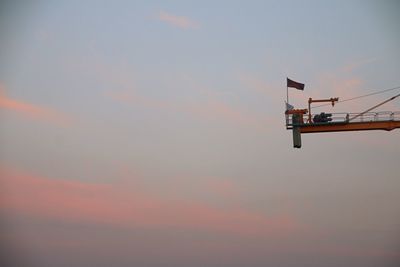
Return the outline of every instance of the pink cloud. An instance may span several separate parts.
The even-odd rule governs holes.
[[[127,90],[123,91],[113,91],[105,92],[105,96],[115,101],[126,104],[133,104],[142,106],[147,108],[156,109],[176,109],[176,106],[171,103],[168,101],[159,100],[141,95],[136,92],[133,90]]]
[[[105,93],[105,96],[113,100],[124,104],[133,105],[139,105],[148,108],[155,109],[168,110],[176,112],[190,114],[197,117],[209,120],[223,120],[256,129],[263,130],[267,122],[275,121],[274,119],[265,115],[262,117],[257,114],[251,113],[233,106],[214,98],[209,98],[207,101],[199,102],[181,103],[168,100],[160,100],[142,95],[132,90],[125,90],[127,91],[112,92],[110,91]]]
[[[3,166],[0,167],[2,190],[0,205],[0,210],[10,213],[59,219],[69,221],[96,223],[103,223],[127,227],[173,227],[183,229],[203,230],[244,235],[276,235],[280,236],[290,234],[298,228],[298,223],[293,217],[286,214],[278,214],[271,216],[267,216],[261,213],[252,212],[241,209],[221,209],[199,201],[189,201],[182,199],[166,199],[161,196],[152,194],[123,180],[116,184],[104,184],[87,183],[75,180],[52,179],[31,174]]]
[[[66,126],[71,123],[71,118],[55,110],[49,108],[36,105],[7,97],[5,93],[5,88],[0,83],[0,108],[12,111],[17,113],[23,116],[28,118],[42,120],[46,121],[51,122],[60,126]]]
[[[339,102],[369,93],[368,91],[363,90],[364,81],[351,73],[356,69],[376,61],[380,59],[374,58],[366,58],[356,61],[352,61],[333,71],[319,74],[318,80],[319,80],[317,87],[330,89],[330,96],[321,96],[324,97],[339,97]],[[350,112],[360,112],[364,110],[375,103],[377,98],[364,98],[357,101],[347,101],[343,103],[340,103],[340,107]],[[313,98],[320,97],[319,91],[313,92]]]
[[[366,257],[388,259],[400,259],[400,253],[397,251],[382,248],[378,247],[362,247],[340,244],[342,245],[322,244],[318,248],[314,248],[315,252],[326,255],[332,255],[337,257],[341,257],[348,256],[355,258],[364,258]]]
[[[326,106],[322,107],[330,112],[360,112],[362,109],[362,102],[358,101],[353,101],[340,103],[342,101],[359,95],[366,94],[362,90],[363,81],[358,77],[352,75],[349,77],[343,77],[343,75],[334,72],[332,73],[326,73],[320,74],[318,78],[318,82],[315,88],[324,88],[324,90],[314,90],[310,95],[313,99],[317,99],[335,97],[339,97],[339,103],[332,108],[329,104],[329,102]],[[319,106],[318,103],[313,106]]]
[[[195,29],[199,27],[199,24],[196,22],[187,17],[183,16],[178,16],[168,13],[164,11],[160,11],[158,15],[158,19],[161,21],[165,22],[176,27],[184,29]]]
[[[273,97],[274,99],[279,98],[283,96],[282,90],[276,90],[276,88],[273,88],[268,84],[264,81],[254,76],[247,73],[239,73],[238,78],[239,80],[246,88],[251,90],[265,95],[269,97]]]
[[[189,105],[181,106],[185,111],[208,119],[224,119],[228,121],[234,122],[247,125],[258,126],[262,124],[261,120],[260,120],[255,116],[246,112],[214,98],[215,99],[209,99],[204,103],[193,103]]]
[[[353,97],[358,93],[362,93],[359,89],[362,84],[362,82],[359,78],[355,77],[350,78],[338,80],[333,81],[333,86],[334,92],[336,95],[340,95],[343,99],[347,99],[348,98]]]
[[[209,190],[213,193],[219,196],[229,198],[233,197],[237,195],[239,191],[238,187],[233,181],[225,179],[214,179],[209,181],[207,185]]]
[[[368,64],[372,63],[377,61],[377,58],[365,58],[367,59],[363,59],[356,61],[350,62],[346,64],[341,68],[343,72],[348,73],[350,73],[356,69]]]
[[[237,74],[238,80],[247,91],[256,93],[259,96],[264,96],[266,104],[269,108],[273,107],[274,111],[283,114],[285,109],[284,105],[284,101],[286,101],[286,90],[285,86],[286,80],[283,80],[281,87],[274,86],[256,76],[249,73],[242,72]],[[264,113],[262,119],[259,119],[263,124],[268,125],[272,130],[271,126],[276,127],[275,129],[281,128],[282,122],[281,117],[277,117],[276,114],[272,114],[270,110],[269,112]],[[306,105],[306,101],[305,94],[301,91],[288,89],[292,91],[289,92],[290,98],[289,102],[293,104],[293,100],[296,100],[296,105],[298,101],[301,105]],[[296,106],[296,108],[304,108],[301,106]]]
[[[259,114],[240,108],[219,100],[214,93],[214,91],[203,87],[199,89],[209,97],[206,100],[201,102],[197,101],[184,103],[171,100],[159,99],[145,95],[136,90],[135,82],[132,78],[132,70],[127,71],[126,66],[118,68],[118,72],[110,66],[97,62],[95,66],[96,77],[111,84],[111,86],[117,86],[118,89],[114,90],[104,91],[103,96],[123,104],[139,106],[153,109],[168,110],[174,112],[190,114],[202,119],[213,120],[223,120],[241,125],[262,131],[265,131],[267,125],[281,125],[281,121],[267,114]],[[257,81],[253,81],[252,85],[256,84],[258,90],[262,90],[264,83]],[[196,86],[194,81],[190,80],[189,86]],[[281,90],[272,90],[268,88],[269,91],[273,91],[273,95]]]

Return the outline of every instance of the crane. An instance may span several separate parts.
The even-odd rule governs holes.
[[[291,109],[287,108],[285,112],[286,122],[286,129],[293,131],[293,146],[296,148],[301,148],[301,134],[310,133],[335,132],[348,131],[382,130],[390,131],[397,128],[400,128],[400,111],[370,112],[373,110],[395,99],[400,96],[400,93],[360,113],[322,113],[312,116],[311,105],[312,103],[321,102],[330,102],[333,107],[339,100],[338,97],[327,99],[315,99],[309,98],[308,103],[308,109]],[[376,94],[376,93],[365,95],[366,96]],[[387,91],[391,89],[381,91]]]

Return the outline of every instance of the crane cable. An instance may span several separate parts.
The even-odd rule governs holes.
[[[353,120],[358,117],[359,117],[368,112],[390,101],[391,101],[400,96],[400,93],[396,95],[378,104],[373,107],[372,107],[361,113],[355,116],[350,119],[349,120],[349,121]]]
[[[398,89],[400,89],[400,86],[396,86],[398,87],[395,87],[378,91],[371,93],[355,97],[354,97],[340,101],[337,102],[340,103],[349,101],[358,99],[366,97],[379,94],[386,92],[391,91]],[[313,107],[314,109],[317,108],[329,105],[331,104],[323,104],[321,105],[320,105]]]

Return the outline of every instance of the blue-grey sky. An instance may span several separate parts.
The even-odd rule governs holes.
[[[16,4],[11,2],[0,5],[0,99],[1,249],[10,266],[140,267],[323,266],[397,266],[400,261],[400,182],[398,168],[400,152],[399,131],[383,131],[313,134],[303,136],[303,148],[294,150],[291,132],[285,129],[284,104],[286,97],[286,76],[305,84],[305,91],[289,89],[291,103],[297,108],[306,108],[308,98],[348,98],[400,85],[400,34],[398,30],[400,5],[395,1],[55,1],[39,1],[35,4]],[[391,91],[383,94],[318,109],[329,112],[360,112],[399,92]],[[383,106],[379,110],[400,110],[397,100]]]

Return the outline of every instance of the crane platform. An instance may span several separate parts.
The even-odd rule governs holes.
[[[286,129],[293,131],[293,143],[295,148],[301,148],[301,134],[310,133],[338,132],[349,131],[383,130],[388,131],[398,128],[400,128],[400,111],[392,112],[393,111],[373,112],[364,113],[361,115],[358,113],[333,113],[329,114],[329,121],[321,122],[316,122],[309,116],[305,115],[308,110],[290,110],[285,113],[286,117]]]
[[[286,129],[293,129],[293,127],[298,127],[301,133],[311,133],[328,132],[351,131],[374,130],[384,130],[389,131],[400,127],[400,111],[395,112],[387,111],[375,112],[366,113],[350,121],[349,118],[357,115],[359,113],[332,113],[331,121],[327,122],[308,122],[311,120],[293,120],[293,114],[286,114]]]

